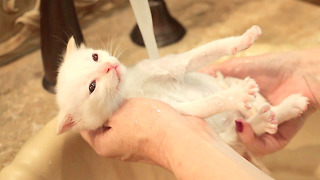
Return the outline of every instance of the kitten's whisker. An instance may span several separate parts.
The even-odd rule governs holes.
[[[61,38],[55,35],[51,35],[52,37],[58,40],[63,43],[63,44],[67,46],[67,42],[66,42]]]
[[[66,36],[68,38],[72,37],[62,28],[61,29],[62,31]]]
[[[119,53],[116,58],[119,59],[123,53],[127,50],[127,48],[123,48]]]
[[[115,51],[113,55],[114,57],[118,57],[117,56],[119,52],[120,46],[121,45],[117,44]]]
[[[115,47],[117,41],[116,40],[118,35],[118,31],[113,37],[111,42],[113,47],[112,46],[112,51],[111,55],[114,56],[115,56],[117,50],[117,46],[114,50],[113,48]]]
[[[106,51],[108,51],[110,55],[110,51],[109,49],[110,45],[109,41],[110,39],[110,35],[108,35],[107,38],[107,44]]]
[[[96,32],[95,34],[97,38],[100,42],[102,46],[104,49],[105,50],[107,50],[105,45],[102,40],[97,34]]]
[[[112,56],[113,52],[113,36],[110,35],[109,44],[109,45],[108,49],[111,56]]]
[[[119,58],[123,52],[124,52],[126,48],[122,48],[121,45],[122,43],[123,45],[122,40],[123,42],[123,36],[119,41],[118,39],[117,49],[116,47],[116,52],[114,54],[114,58],[115,56],[118,60]]]
[[[71,28],[71,34],[68,33],[65,29],[61,28],[60,27],[61,30],[65,35],[68,40],[67,41],[73,36],[76,40],[76,36],[75,38],[76,34],[73,28]],[[81,44],[83,43],[85,42],[81,42]]]
[[[112,36],[110,43],[111,48],[110,53],[110,55],[113,55],[114,53],[114,36]]]

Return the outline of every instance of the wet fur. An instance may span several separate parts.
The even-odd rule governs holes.
[[[261,33],[260,29],[255,26],[248,30],[242,36],[232,37],[214,41],[184,53],[164,57],[154,60],[143,60],[133,67],[126,68],[114,57],[105,51],[91,49],[83,46],[79,48],[75,45],[74,39],[70,38],[64,60],[59,70],[57,89],[57,100],[60,110],[58,117],[57,133],[62,133],[70,129],[80,130],[85,129],[95,129],[102,126],[119,106],[124,98],[137,97],[147,97],[161,100],[171,105],[184,114],[195,115],[206,119],[227,143],[241,154],[245,154],[246,150],[240,141],[235,130],[234,121],[238,118],[252,119],[259,122],[260,118],[251,118],[258,114],[260,106],[271,106],[270,112],[286,109],[289,113],[294,108],[296,99],[300,99],[302,103],[297,109],[302,112],[307,104],[307,99],[299,95],[290,99],[282,108],[272,107],[258,92],[258,88],[254,81],[249,78],[245,80],[240,80],[235,78],[213,77],[196,71],[225,55],[231,55],[248,48]],[[272,122],[272,114],[261,120],[265,125],[254,130],[258,135],[269,131],[275,134],[278,122]],[[117,70],[121,79],[119,83],[114,72],[110,73],[101,72],[101,68],[106,63],[111,63],[120,66]],[[94,79],[98,79],[96,89],[91,95],[88,91],[88,86]],[[280,123],[291,118],[298,116],[300,112],[296,111],[283,118]],[[92,53],[96,53],[100,56],[98,63],[92,60]],[[251,110],[244,108],[249,105],[253,106]],[[230,96],[235,96],[235,100],[230,100]],[[257,95],[257,98],[250,97]]]

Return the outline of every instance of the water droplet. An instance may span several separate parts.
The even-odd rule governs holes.
[[[159,109],[157,109],[157,112],[161,112],[161,110]]]
[[[138,121],[136,119],[135,124],[138,125]]]
[[[205,52],[204,52],[200,55],[205,56],[208,54]]]

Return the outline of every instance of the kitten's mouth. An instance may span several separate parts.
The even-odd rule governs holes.
[[[120,72],[118,68],[120,66],[117,65],[115,66],[111,69],[107,72],[109,72],[111,70],[115,72],[115,74],[117,77],[118,82],[122,81],[121,80],[121,76]]]
[[[118,68],[119,66],[117,66],[119,65],[115,66],[114,70],[115,69],[118,80],[119,83],[121,80],[121,76]]]

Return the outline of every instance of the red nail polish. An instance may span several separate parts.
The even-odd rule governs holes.
[[[241,121],[235,121],[236,125],[236,131],[240,133],[243,131],[243,125]]]

